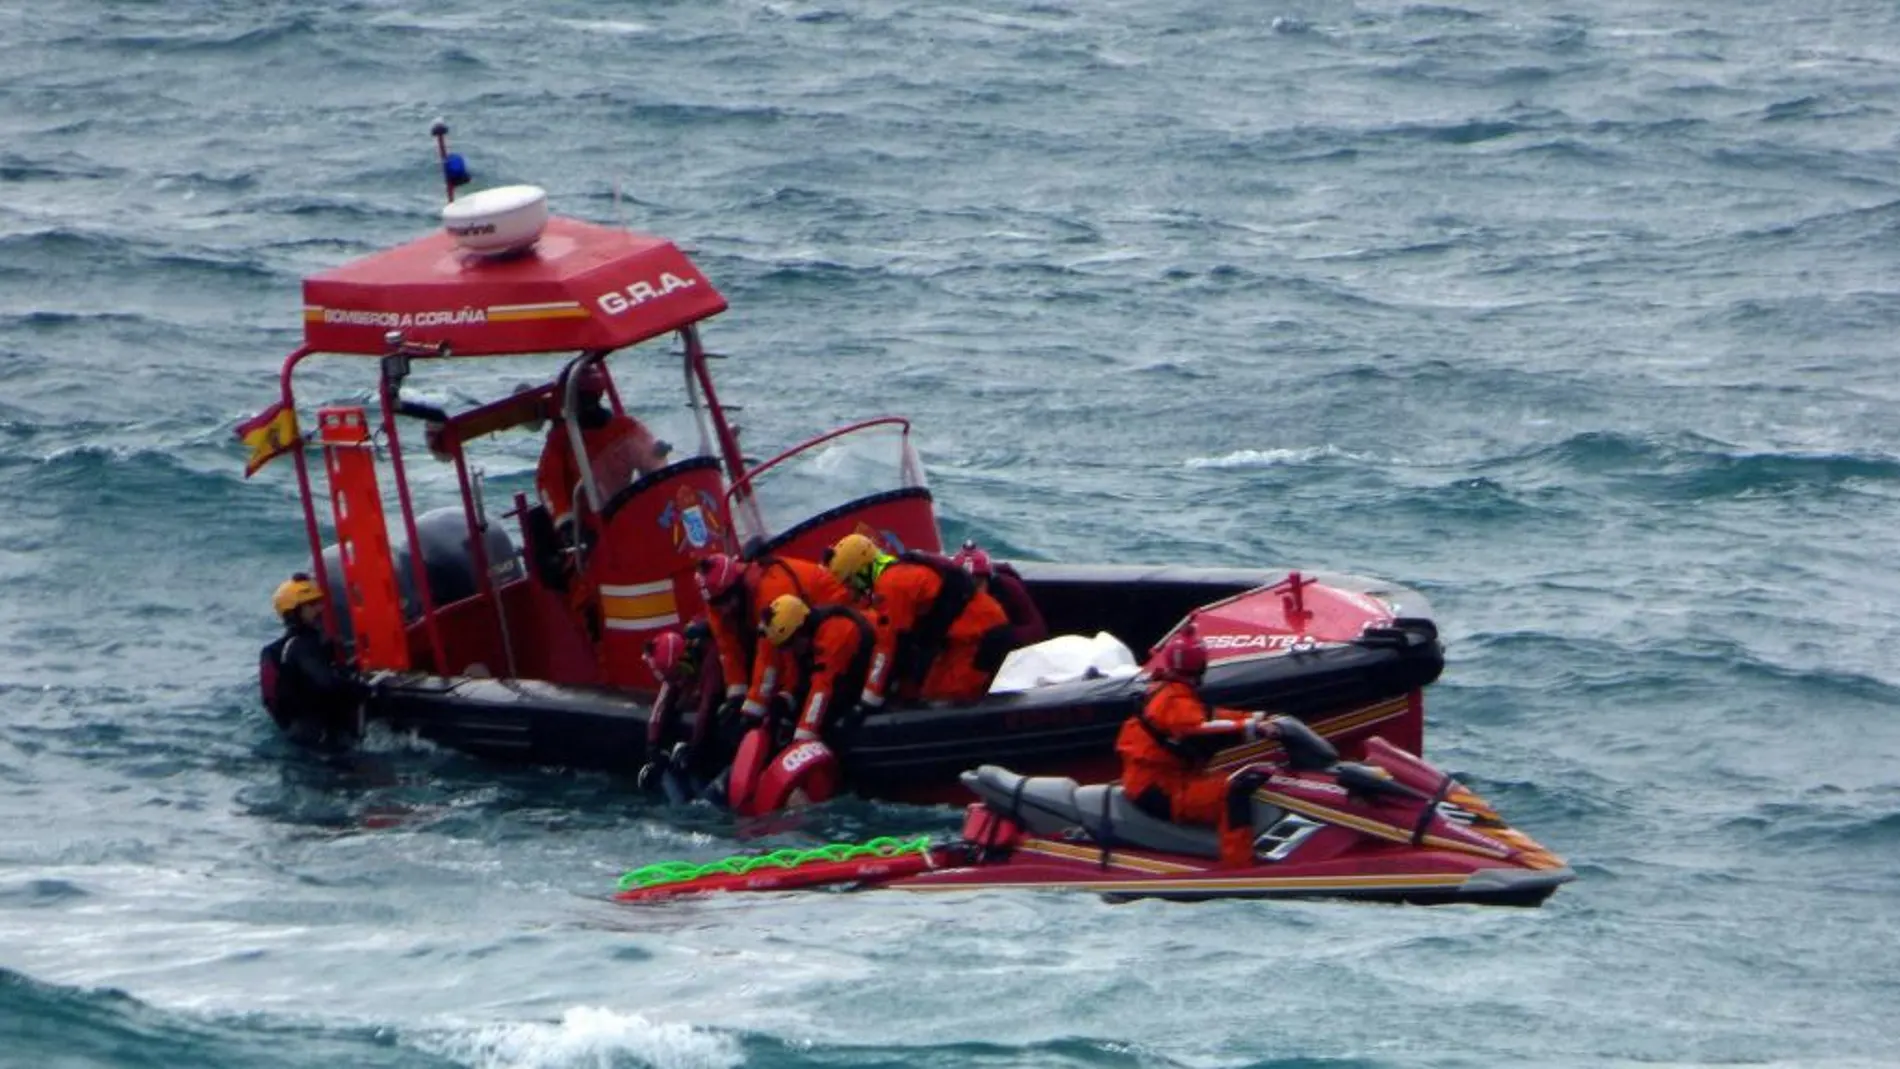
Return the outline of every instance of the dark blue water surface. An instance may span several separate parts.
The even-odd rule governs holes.
[[[190,0],[0,4],[0,1064],[30,1066],[999,1066],[1122,1067],[1892,1064],[1900,982],[1900,657],[1900,400],[1892,354],[1900,313],[1900,11],[1874,2],[1189,3],[1184,0],[654,3]],[[806,896],[615,907],[603,897],[630,864],[742,847],[716,814],[649,807],[611,778],[504,769],[386,738],[357,760],[327,764],[281,745],[254,700],[253,652],[273,631],[268,592],[304,558],[289,466],[244,482],[230,427],[271,398],[279,359],[298,342],[301,276],[431,230],[441,195],[427,123],[443,114],[482,183],[539,182],[559,212],[675,237],[732,303],[705,331],[758,453],[852,417],[914,416],[949,532],[1033,559],[1295,566],[1385,575],[1427,592],[1446,630],[1450,665],[1429,699],[1428,751],[1576,866],[1581,878],[1539,912],[1225,903],[1186,907],[1019,894]],[[946,812],[852,804],[818,816],[821,836],[943,828]],[[427,387],[464,404],[547,367],[504,361]],[[486,460],[493,495],[525,488],[537,441],[515,435]],[[367,396],[370,365],[331,360],[305,384],[314,401]]]

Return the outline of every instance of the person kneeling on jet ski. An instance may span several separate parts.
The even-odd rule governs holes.
[[[262,649],[260,678],[265,706],[279,727],[294,741],[326,748],[346,744],[361,735],[360,708],[368,689],[350,668],[342,666],[334,643],[326,636],[322,624],[325,594],[305,573],[296,573],[274,591],[273,607],[284,623],[285,634]]]
[[[1205,647],[1190,623],[1161,645],[1147,667],[1153,681],[1143,708],[1122,724],[1116,745],[1122,761],[1122,785],[1125,795],[1145,812],[1160,819],[1219,827],[1222,865],[1234,869],[1254,864],[1251,795],[1260,782],[1252,767],[1234,775],[1205,768],[1215,751],[1250,740],[1282,738],[1280,725],[1263,714],[1208,706],[1197,692],[1209,661]]]

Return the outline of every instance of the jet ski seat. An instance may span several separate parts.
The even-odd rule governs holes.
[[[1010,817],[1033,835],[1055,835],[1080,826],[1092,839],[1113,846],[1128,846],[1199,857],[1219,857],[1218,835],[1213,827],[1181,824],[1157,818],[1139,809],[1117,785],[1079,786],[1072,778],[1051,776],[1025,777],[998,766],[986,765],[962,774],[962,783],[988,805]],[[1279,821],[1283,815],[1279,808],[1254,802],[1254,827],[1263,831]]]

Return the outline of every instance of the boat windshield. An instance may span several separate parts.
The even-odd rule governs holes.
[[[773,541],[814,520],[881,497],[923,493],[927,487],[923,468],[915,448],[909,421],[899,417],[883,417],[843,427],[808,440],[755,467],[729,493],[729,508],[742,544],[756,538]]]

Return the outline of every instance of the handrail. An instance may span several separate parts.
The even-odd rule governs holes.
[[[732,502],[737,494],[750,489],[756,477],[799,454],[824,443],[876,426],[900,425],[907,447],[912,424],[908,418],[896,416],[882,416],[840,427],[805,441],[782,452],[745,472],[727,488],[721,503],[728,529],[732,529]],[[915,472],[906,469],[906,478],[915,478]],[[911,467],[906,459],[906,468]]]
[[[316,584],[327,596],[330,589],[327,572],[323,558],[323,547],[316,514],[305,449],[307,444],[302,428],[298,426],[298,442],[292,452]],[[304,344],[287,356],[280,370],[280,402],[295,415],[295,400],[293,386],[293,373],[297,365],[316,351]],[[326,635],[332,642],[341,638],[339,617],[333,607],[323,617]]]

